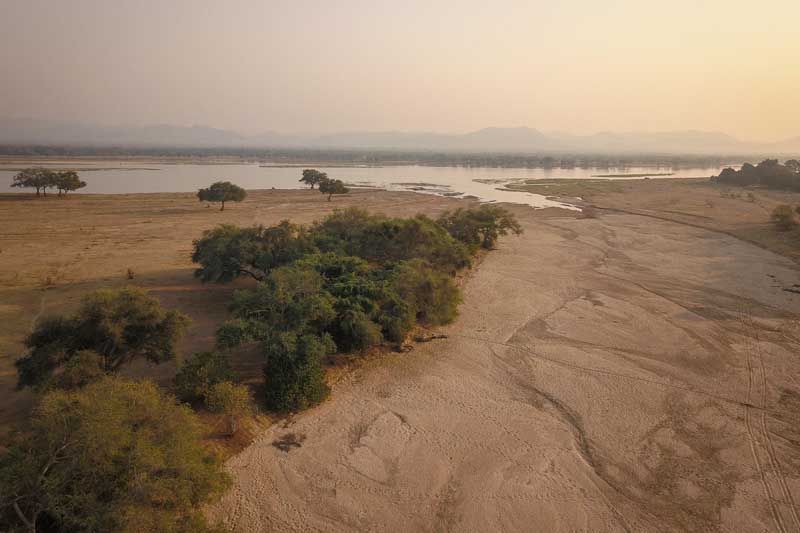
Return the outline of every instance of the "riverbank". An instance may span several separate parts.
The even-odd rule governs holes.
[[[208,514],[236,531],[461,530],[607,531],[790,530],[799,528],[796,494],[800,493],[800,457],[798,360],[800,295],[784,290],[798,282],[798,268],[791,260],[716,230],[650,216],[600,210],[592,219],[561,211],[544,212],[518,208],[525,235],[503,240],[498,250],[488,255],[467,283],[460,319],[438,332],[447,337],[419,345],[410,353],[393,355],[350,375],[337,385],[329,402],[271,428],[227,465],[236,485]],[[671,189],[681,202],[695,201],[691,189]],[[288,439],[300,443],[286,452],[279,445]],[[766,214],[753,224],[770,228]]]

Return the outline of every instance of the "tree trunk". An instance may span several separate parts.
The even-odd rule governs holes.
[[[328,200],[330,203],[332,195],[334,193],[330,193],[328,197]]]
[[[224,211],[225,202],[223,201],[222,200],[221,205],[220,211]]]
[[[36,187],[36,195],[37,197],[40,196],[40,187]]]
[[[13,506],[13,507],[18,517],[25,525],[27,529],[30,533],[36,533],[36,516],[29,520],[24,514],[15,500]]]

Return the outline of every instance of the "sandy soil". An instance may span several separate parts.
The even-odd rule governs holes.
[[[449,338],[417,345],[412,353],[390,355],[339,384],[328,403],[271,428],[228,465],[236,485],[208,514],[236,531],[496,531],[800,531],[800,363],[798,359],[800,295],[782,290],[798,282],[798,269],[792,261],[720,232],[645,216],[605,213],[592,220],[518,210],[527,232],[520,238],[507,238],[469,279],[459,320],[441,330]],[[303,437],[302,446],[281,452],[276,441]]]

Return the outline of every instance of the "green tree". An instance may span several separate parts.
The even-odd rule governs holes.
[[[306,169],[302,171],[302,177],[299,181],[310,185],[310,188],[313,190],[316,185],[328,179],[327,174],[323,172],[320,172],[314,169]]]
[[[18,383],[20,387],[45,385],[56,370],[62,367],[80,351],[92,350],[102,358],[102,369],[106,372],[115,372],[135,358],[142,357],[156,364],[174,358],[176,342],[183,334],[188,324],[188,318],[180,312],[165,310],[156,298],[151,297],[142,289],[129,287],[117,290],[99,290],[85,296],[76,314],[70,317],[58,315],[39,320],[25,342],[29,353],[15,362],[18,373]]]
[[[103,531],[207,531],[200,507],[222,493],[230,482],[219,460],[206,452],[201,444],[202,427],[188,406],[180,405],[150,382],[134,382],[115,377],[108,377],[74,391],[52,391],[43,396],[30,421],[30,426],[0,458],[0,497],[2,529],[88,532]]]
[[[26,188],[36,188],[36,196],[46,195],[47,188],[55,186],[55,173],[50,170],[42,168],[29,168],[22,171],[15,175],[12,182],[11,187]]]
[[[229,356],[218,352],[201,352],[194,355],[182,364],[174,379],[175,391],[178,398],[182,401],[192,403],[206,400],[210,390],[218,383],[232,379],[233,375],[230,365]]]
[[[208,188],[199,190],[197,194],[199,201],[217,202],[221,203],[220,211],[224,211],[225,203],[231,201],[236,202],[240,202],[245,199],[247,194],[244,189],[228,181],[222,182],[215,182]]]
[[[63,366],[63,370],[54,381],[54,387],[69,390],[77,389],[99,380],[107,375],[103,367],[103,359],[98,353],[91,350],[82,350],[75,353]]]
[[[514,215],[507,210],[495,205],[484,204],[478,208],[468,209],[460,208],[454,211],[445,213],[438,219],[438,223],[443,227],[455,238],[474,250],[480,247],[490,250],[494,247],[499,236],[511,233],[518,235],[522,233],[522,229]]]
[[[323,364],[324,357],[335,352],[336,347],[329,335],[320,336],[308,333],[284,332],[279,331],[269,337],[265,344],[266,362],[264,367],[265,385],[265,403],[269,408],[279,411],[292,411],[301,410],[321,402],[326,398],[330,390],[326,382]]]
[[[795,159],[793,159],[785,161],[784,165],[796,174],[800,174],[800,161],[799,161]]]
[[[202,265],[194,273],[204,282],[228,282],[242,275],[246,275],[260,281],[265,279],[267,275],[272,269],[292,262],[316,250],[305,227],[283,221],[277,225],[265,228],[261,226],[250,228],[242,228],[232,225],[221,225],[211,230],[205,231],[201,239],[194,241],[193,262]]]
[[[449,323],[457,316],[458,306],[461,302],[461,293],[451,277],[430,267],[425,261],[417,259],[400,264],[395,270],[392,279],[392,288],[409,307],[410,311],[416,319],[430,325],[437,325]]]
[[[345,194],[349,192],[349,190],[344,184],[341,180],[335,179],[329,179],[320,180],[319,185],[319,191],[324,194],[328,194],[328,201],[331,201],[332,195],[337,194]]]
[[[250,391],[247,386],[234,384],[230,381],[222,381],[213,385],[209,390],[206,396],[205,401],[206,408],[212,412],[222,414],[225,418],[226,426],[226,432],[228,436],[233,436],[236,432],[242,419],[243,419],[253,412],[253,406]]]
[[[73,171],[66,171],[64,172],[59,172],[55,173],[53,181],[55,187],[57,188],[59,196],[63,194],[66,195],[68,192],[77,190],[84,187],[87,185],[85,181],[80,180],[78,174]]]

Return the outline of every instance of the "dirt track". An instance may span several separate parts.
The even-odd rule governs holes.
[[[467,284],[460,319],[442,330],[450,338],[417,345],[413,353],[392,355],[340,382],[328,403],[271,429],[228,464],[236,485],[208,514],[239,531],[283,530],[480,531],[504,530],[531,531],[800,531],[800,361],[798,357],[800,294],[783,291],[799,281],[796,267],[788,260],[726,235],[671,222],[624,214],[606,214],[597,219],[546,217],[519,209],[527,233],[507,240],[486,259]],[[272,443],[290,433],[306,436],[302,446],[283,453]]]

